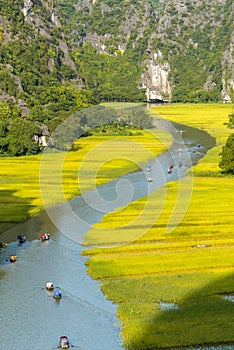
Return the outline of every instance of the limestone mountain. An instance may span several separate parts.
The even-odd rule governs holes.
[[[168,0],[130,0],[126,1],[108,0],[75,0],[65,1],[58,0],[57,4],[63,25],[65,26],[73,48],[90,43],[95,48],[97,53],[120,57],[127,56],[134,66],[138,66],[138,74],[137,79],[138,87],[146,89],[146,99],[171,99],[175,101],[216,101],[221,100],[231,102],[234,86],[234,5],[232,0]]]
[[[54,9],[53,1],[24,0],[24,1],[0,0],[0,155],[19,155],[37,153],[40,149],[40,144],[36,144],[32,139],[37,134],[39,140],[46,128],[50,133],[71,113],[97,102],[90,91],[84,88],[84,83],[80,77],[75,64],[69,52],[68,45],[64,38],[63,29]]]
[[[120,101],[168,100],[185,102],[212,101],[222,101],[229,102],[233,101],[234,78],[234,5],[232,0],[119,0],[0,0],[0,97],[3,102],[11,101],[18,106],[22,115],[28,115],[41,122],[47,121],[82,106],[101,101],[115,100]]]

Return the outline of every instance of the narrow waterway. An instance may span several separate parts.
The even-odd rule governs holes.
[[[203,131],[177,124],[173,126],[165,121],[157,120],[157,126],[161,129],[165,129],[173,134],[174,142],[169,151],[150,161],[142,171],[126,175],[103,186],[96,191],[92,191],[82,197],[78,196],[72,199],[68,205],[61,205],[40,214],[17,226],[1,235],[1,240],[9,243],[8,247],[2,251],[0,256],[1,262],[0,269],[4,274],[0,281],[0,293],[1,313],[0,320],[1,338],[0,349],[9,350],[28,350],[51,349],[57,346],[60,335],[68,335],[73,345],[79,345],[82,350],[122,350],[121,327],[115,313],[117,306],[106,300],[100,289],[99,284],[88,276],[84,263],[86,258],[81,256],[80,252],[85,249],[79,243],[92,224],[100,221],[104,214],[106,207],[101,211],[89,205],[90,201],[97,202],[100,197],[107,201],[109,212],[124,204],[118,198],[117,189],[120,179],[124,190],[126,183],[131,184],[132,192],[131,201],[146,195],[167,182],[183,177],[188,168],[206,154],[207,150],[215,146],[215,139]],[[53,281],[56,286],[60,286],[62,291],[62,298],[59,302],[54,300],[48,292],[43,288],[48,280]],[[19,233],[25,233],[29,241],[19,247],[16,238]],[[38,238],[42,232],[49,232],[52,238],[46,242],[40,242]],[[16,263],[12,264],[6,261],[12,253],[17,253],[18,259]],[[167,170],[170,163],[176,164],[180,162],[182,166],[176,166],[172,173],[168,175]],[[148,184],[147,177],[147,169],[151,167],[150,175],[153,181]],[[201,145],[194,154],[194,149],[198,144]],[[182,136],[177,133],[180,129],[184,131]]]

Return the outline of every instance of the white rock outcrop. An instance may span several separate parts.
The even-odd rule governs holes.
[[[223,86],[221,94],[222,95],[222,99],[224,103],[230,103],[234,102],[234,30],[232,33],[231,39],[232,38],[229,48],[224,52],[222,63],[223,70],[222,73],[222,86]],[[233,12],[234,10],[234,3],[233,5]]]
[[[163,101],[171,99],[171,93],[172,93],[170,84],[169,79],[170,65],[166,62],[162,63],[162,55],[160,51],[156,53],[151,53],[150,59],[146,61],[147,67],[146,71],[142,74],[141,78],[140,87],[146,89],[146,95],[147,101],[157,100],[161,100]]]
[[[30,0],[24,0],[24,5],[22,9],[22,11],[24,15],[24,16],[26,19],[33,6],[33,2]]]

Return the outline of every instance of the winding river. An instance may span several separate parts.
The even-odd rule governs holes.
[[[48,211],[44,211],[22,224],[17,225],[2,235],[1,240],[9,243],[8,247],[2,251],[0,256],[1,262],[0,269],[5,273],[0,281],[0,295],[1,315],[0,320],[1,338],[0,349],[9,350],[36,350],[56,348],[60,335],[67,335],[73,344],[84,350],[122,350],[121,327],[116,316],[117,306],[106,300],[100,289],[100,285],[89,277],[84,264],[87,259],[79,254],[85,248],[72,238],[79,230],[79,241],[93,224],[100,221],[104,213],[89,206],[85,199],[97,201],[97,191],[92,191],[87,194],[87,198],[78,196],[69,201],[69,208],[78,215],[81,223],[78,227],[66,205],[60,205]],[[98,194],[111,204],[110,211],[122,204],[115,200],[118,196],[116,187],[121,179],[124,187],[126,181],[131,184],[133,190],[132,201],[146,195],[167,182],[183,177],[187,169],[198,162],[215,143],[215,139],[203,131],[178,124],[171,124],[162,120],[156,120],[157,126],[172,133],[174,141],[170,149],[156,159],[152,159],[141,171],[124,176],[103,186],[98,189]],[[55,301],[47,291],[43,288],[47,280],[52,280],[56,286],[60,286],[63,294],[59,302]],[[19,233],[25,233],[29,241],[19,247],[16,238]],[[51,240],[41,243],[38,238],[42,232],[50,232]],[[167,168],[170,163],[176,164],[181,161],[182,165],[173,170],[172,174],[167,174]],[[16,253],[18,257],[17,263],[11,264],[6,262],[10,254]],[[154,182],[147,183],[147,166],[152,166],[151,176]],[[198,144],[202,145],[194,154],[193,149]],[[182,138],[178,132],[179,128],[184,131]]]

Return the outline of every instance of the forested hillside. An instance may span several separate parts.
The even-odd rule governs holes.
[[[60,123],[75,111],[103,101],[168,101],[199,102],[220,101],[231,102],[233,98],[234,76],[234,59],[233,55],[234,41],[234,7],[231,0],[194,1],[190,0],[165,1],[151,0],[128,0],[120,2],[116,0],[22,0],[18,1],[8,0],[0,0],[0,111],[1,115],[0,126],[0,154],[17,155],[38,152],[40,147],[32,140],[33,135],[50,135]]]
[[[76,67],[69,54],[66,42],[63,38],[63,30],[59,22],[53,14],[52,2],[30,1],[6,1],[0,0],[0,95],[1,101],[0,108],[1,112],[0,129],[0,154],[19,155],[39,152],[39,145],[33,141],[33,134],[42,135],[41,126],[45,123],[47,134],[51,133],[61,121],[74,111],[92,104],[96,101],[88,90],[84,89],[84,85],[78,74]]]
[[[74,54],[74,58],[79,68],[79,72],[89,87],[103,99],[131,99],[136,96],[136,87],[145,89],[147,100],[169,100],[186,102],[213,101],[220,101],[231,102],[234,84],[234,58],[233,54],[234,40],[234,8],[231,0],[194,1],[190,0],[165,1],[149,0],[145,1],[137,0],[119,2],[115,0],[101,1],[83,0],[70,0],[66,2],[59,0],[57,4],[62,22],[70,39]]]

